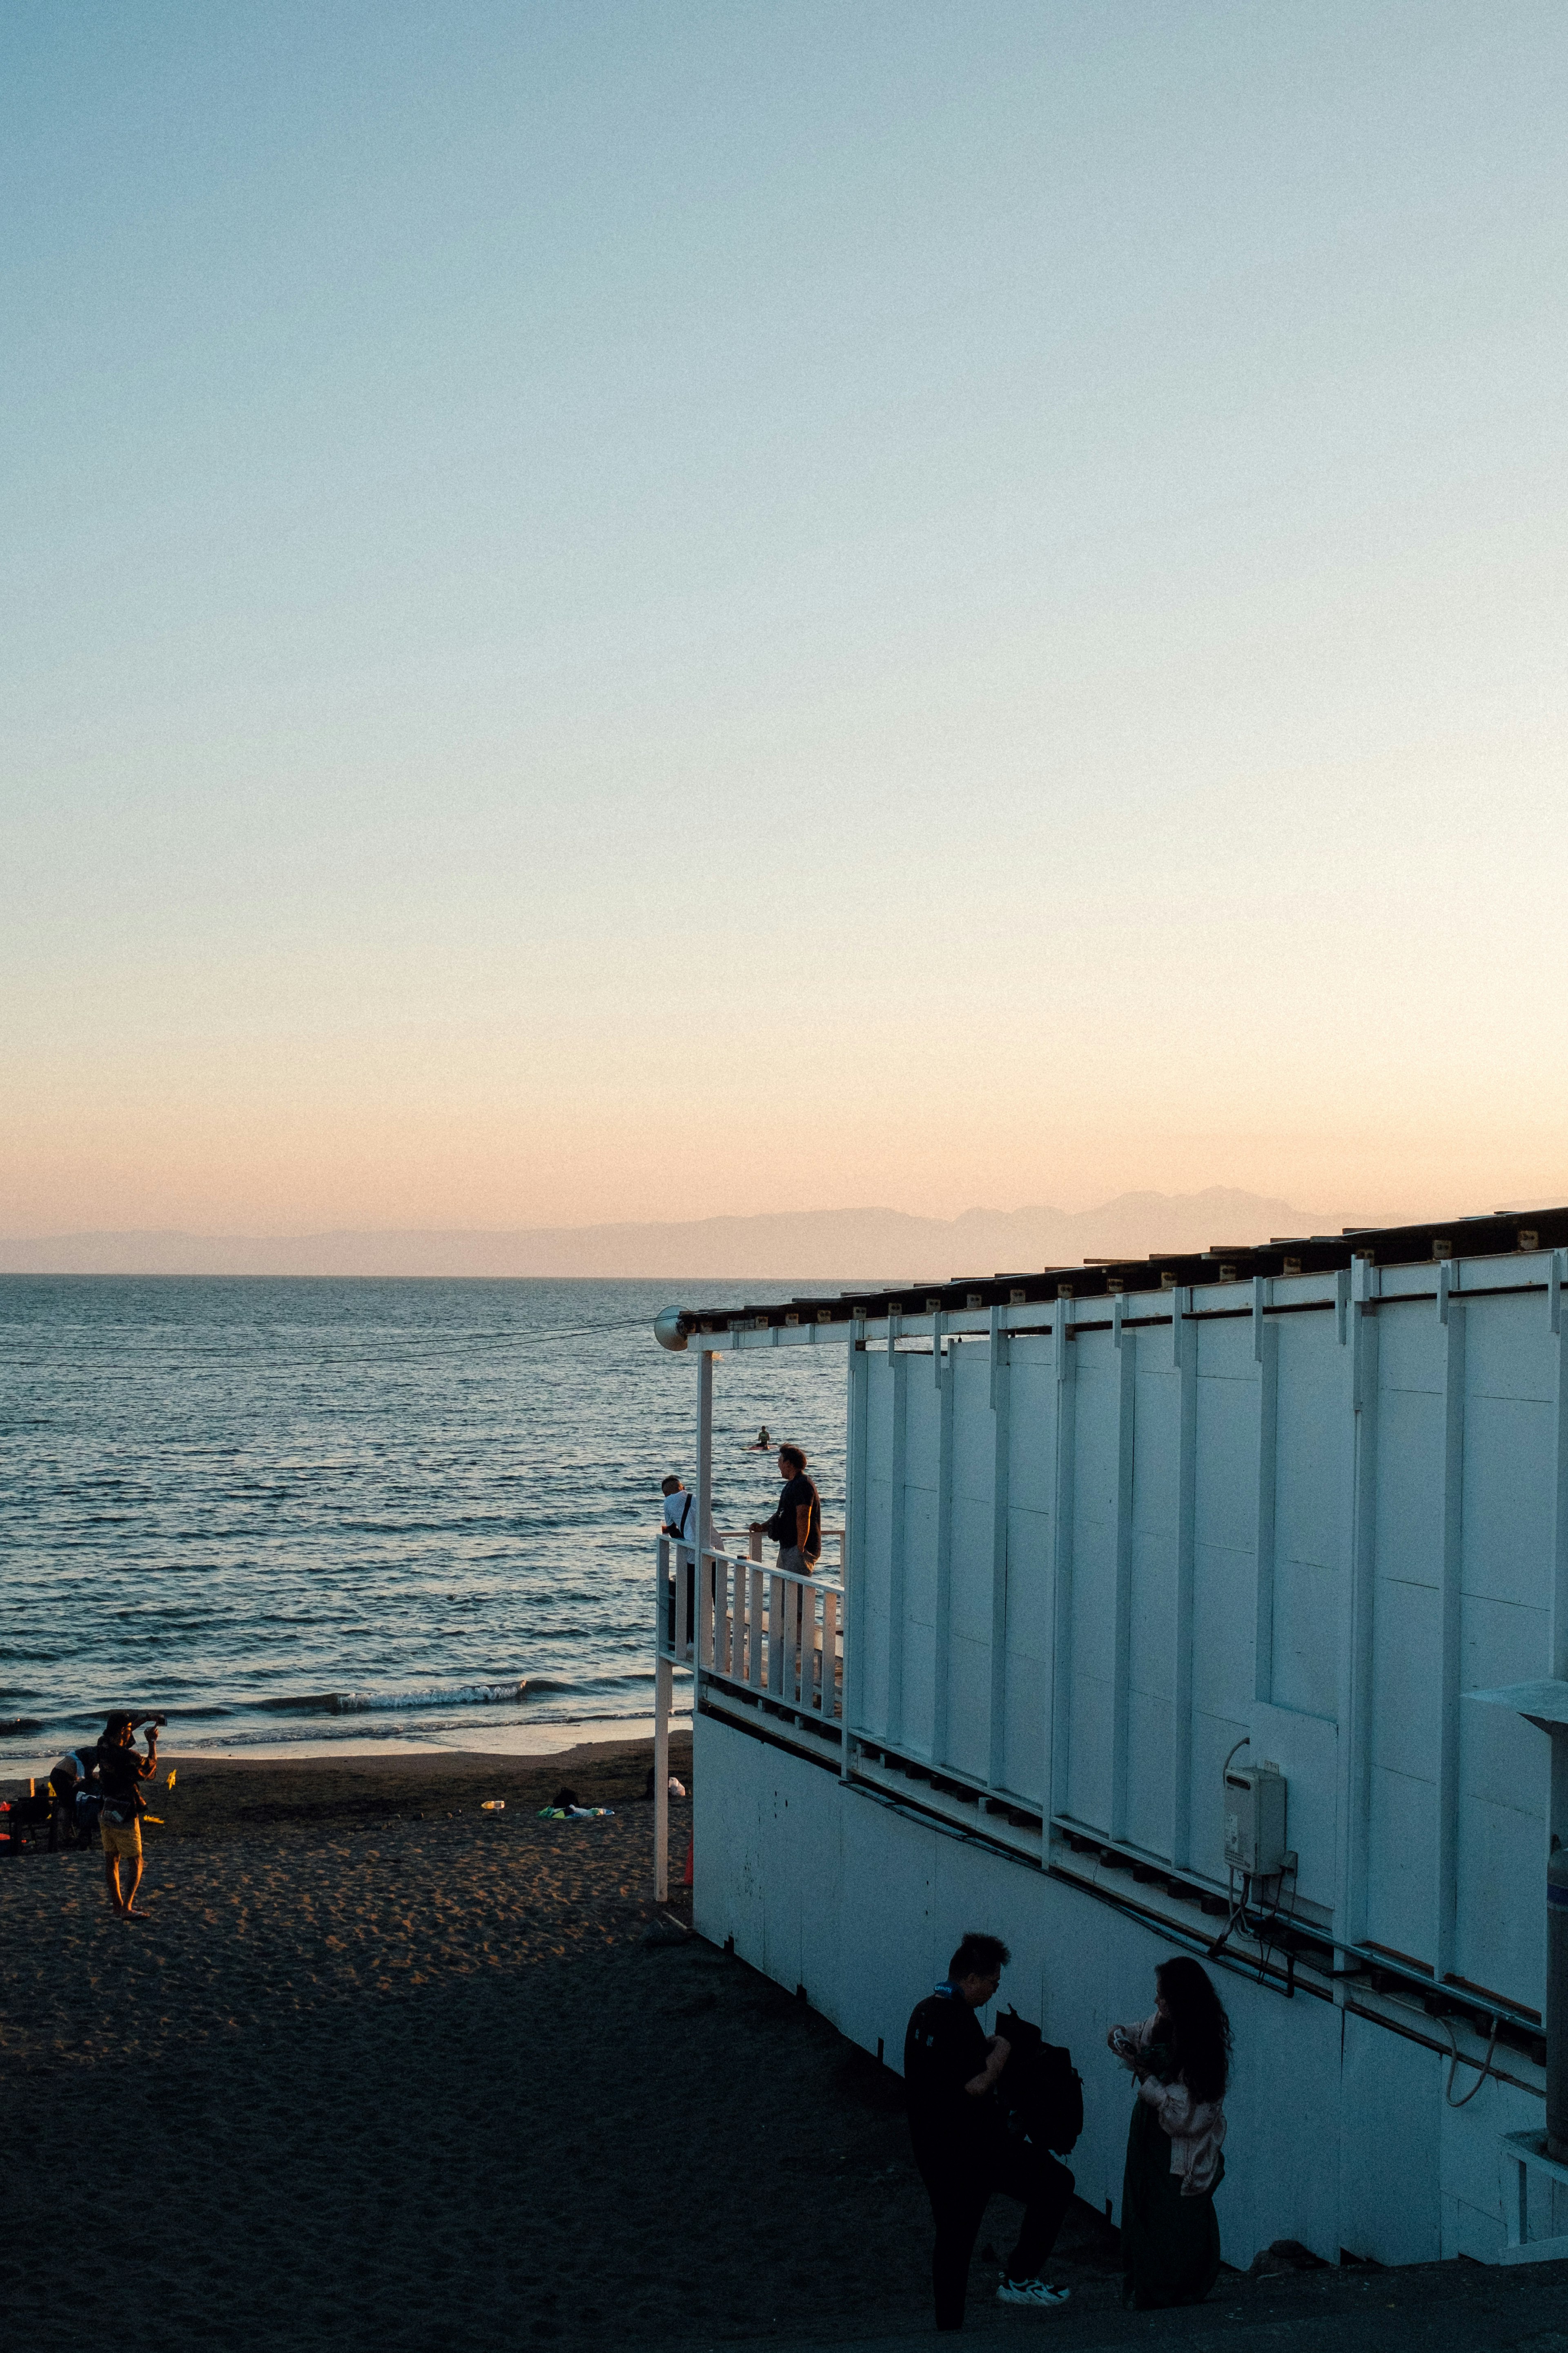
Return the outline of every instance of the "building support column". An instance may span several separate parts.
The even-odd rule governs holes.
[[[670,1659],[659,1654],[656,1660],[654,1789],[654,1894],[656,1902],[665,1904],[668,1897],[668,1735],[672,1699],[673,1669]],[[661,1593],[659,1609],[665,1605]]]

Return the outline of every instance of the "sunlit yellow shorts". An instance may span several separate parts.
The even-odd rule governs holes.
[[[100,1827],[103,1852],[111,1856],[140,1856],[142,1852],[141,1821],[138,1816],[123,1826],[111,1825],[106,1817],[100,1817]]]

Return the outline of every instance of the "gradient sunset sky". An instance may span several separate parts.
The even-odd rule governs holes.
[[[522,1225],[881,1203],[929,1214],[1226,1184],[1368,1215],[1434,1214],[1567,1198],[1564,706],[1568,706],[1568,19],[1559,5],[395,5],[14,0],[0,20],[0,432],[5,472],[0,1230]]]

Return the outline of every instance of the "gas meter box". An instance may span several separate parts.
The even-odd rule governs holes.
[[[1224,1845],[1226,1866],[1258,1877],[1276,1876],[1286,1868],[1287,1781],[1276,1767],[1266,1764],[1242,1768],[1227,1767],[1224,1778]]]

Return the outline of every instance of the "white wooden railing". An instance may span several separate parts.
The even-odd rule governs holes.
[[[829,1722],[841,1721],[843,1695],[843,1586],[837,1578],[782,1571],[762,1563],[760,1538],[748,1538],[748,1552],[734,1555],[717,1548],[698,1549],[661,1537],[657,1542],[656,1632],[659,1658]]]

